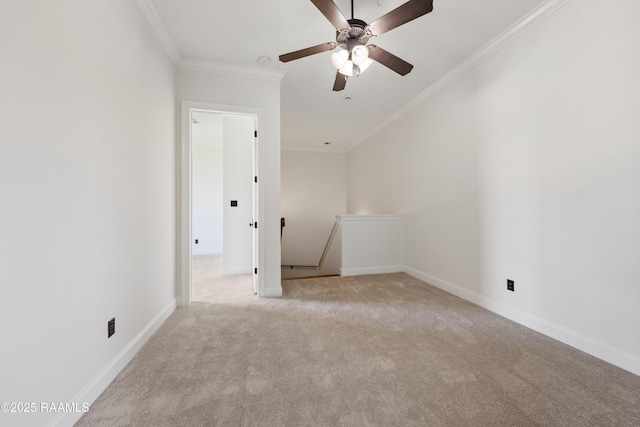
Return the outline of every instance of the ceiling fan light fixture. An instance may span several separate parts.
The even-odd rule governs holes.
[[[351,58],[354,64],[361,66],[366,62],[369,57],[369,49],[364,45],[356,45],[351,52]]]
[[[369,69],[369,65],[373,64],[373,59],[369,58],[366,58],[368,59],[361,64],[363,65],[354,65],[353,67],[357,76],[358,76],[363,73],[368,67]]]
[[[372,59],[368,58],[362,63],[363,64],[358,65],[359,71],[361,73],[365,71],[374,61]]]
[[[339,70],[343,68],[346,64],[349,59],[349,55],[348,51],[344,49],[340,49],[339,51],[334,52],[331,56],[331,60],[334,67]]]
[[[339,68],[339,73],[349,77],[353,76],[354,72],[354,65],[353,61],[349,60],[347,60],[345,65],[340,69]]]

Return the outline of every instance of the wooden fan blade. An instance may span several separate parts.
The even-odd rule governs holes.
[[[369,24],[369,29],[373,35],[379,35],[391,30],[408,22],[426,14],[433,10],[433,0],[411,0],[381,17]]]
[[[334,42],[330,42],[292,52],[278,56],[281,62],[287,62],[327,51],[334,49],[338,45]]]
[[[334,27],[338,30],[351,27],[350,25],[341,12],[335,3],[331,0],[310,0],[331,23]]]
[[[409,63],[405,61],[383,49],[377,46],[373,45],[369,45],[369,58],[385,66],[403,76],[407,74],[412,70],[413,66]]]
[[[347,80],[347,76],[342,74],[339,72],[337,72],[336,77],[333,88],[333,91],[340,91],[345,89]]]

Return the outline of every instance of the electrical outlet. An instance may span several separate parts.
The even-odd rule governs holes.
[[[115,317],[108,321],[108,338],[115,334]]]
[[[513,280],[507,279],[507,290],[512,291],[514,291],[514,282]]]

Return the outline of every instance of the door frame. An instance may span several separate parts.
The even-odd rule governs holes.
[[[264,110],[260,108],[219,104],[182,100],[181,105],[181,140],[179,157],[180,183],[178,190],[180,202],[180,210],[178,214],[178,267],[176,272],[178,287],[178,306],[185,306],[190,305],[192,301],[192,158],[191,133],[191,110],[205,110],[223,114],[246,115],[255,116],[256,130],[259,139],[260,129],[264,129]],[[260,243],[265,241],[265,227],[259,227],[254,232],[253,246],[254,260],[254,267],[259,272],[254,275],[254,291],[259,297],[264,296],[264,275],[259,273],[265,269],[261,264],[265,261],[265,245]],[[258,183],[255,187],[254,200],[254,211],[258,216],[252,219],[260,224],[259,218],[266,218],[265,206],[262,200],[260,189],[260,177],[258,177]],[[261,150],[257,137],[254,143],[254,163],[257,171],[265,170],[266,160],[265,150]]]

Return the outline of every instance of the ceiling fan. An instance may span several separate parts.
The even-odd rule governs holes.
[[[287,62],[331,50],[340,47],[339,51],[333,53],[331,59],[334,66],[338,69],[333,87],[333,91],[340,91],[345,88],[348,77],[362,73],[374,60],[403,76],[412,71],[413,65],[375,45],[367,45],[369,39],[389,31],[428,13],[433,10],[433,0],[410,0],[402,5],[369,24],[353,17],[353,0],[351,0],[351,6],[352,18],[347,20],[332,0],[310,0],[330,22],[336,29],[336,42],[329,42],[278,56],[281,62]]]

